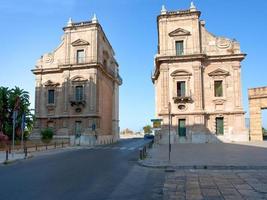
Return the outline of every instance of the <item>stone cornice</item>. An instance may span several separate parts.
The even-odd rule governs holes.
[[[93,114],[78,115],[54,115],[52,116],[48,115],[44,116],[40,116],[36,115],[36,119],[48,119],[46,118],[53,119],[68,118],[75,118],[75,117],[79,118],[83,118],[92,117],[101,118],[99,113],[91,113]]]
[[[241,62],[246,56],[246,54],[244,54],[240,53],[242,54],[238,54],[220,55],[214,55],[198,54],[194,54],[178,56],[169,56],[157,55],[156,59],[155,57],[156,69],[152,77],[152,81],[154,84],[154,81],[158,78],[160,71],[159,72],[159,67],[161,63],[170,63],[180,61],[178,62],[194,61],[198,61],[196,60],[202,61],[206,61],[204,62],[211,61],[232,61],[236,60]]]
[[[100,63],[94,62],[92,63],[75,65],[71,64],[67,64],[60,66],[62,67],[54,68],[39,68],[31,70],[35,75],[42,74],[57,73],[61,73],[65,70],[72,70],[83,69],[94,68],[98,68],[105,75],[112,80],[116,82],[120,85],[122,84],[121,80],[118,78],[113,76],[105,70],[103,65]]]
[[[182,112],[173,113],[171,114],[175,116],[188,115],[221,115],[219,114],[226,115],[240,114],[244,114],[247,112],[241,111],[230,111],[232,112],[226,111],[220,111],[216,112],[218,111],[211,112],[202,111],[198,112],[186,112],[180,113]],[[157,115],[161,116],[168,115],[170,114],[168,112],[164,113],[166,112],[162,112]]]

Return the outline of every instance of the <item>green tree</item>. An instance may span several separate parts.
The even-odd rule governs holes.
[[[17,87],[14,88],[10,90],[8,88],[0,87],[0,130],[11,139],[12,138],[13,124],[13,118],[12,120],[15,105],[19,98],[18,112],[18,116],[17,117],[15,130],[16,134],[16,138],[20,138],[22,130],[21,129],[22,115],[25,114],[25,117],[26,131],[30,132],[32,130],[33,126],[33,121],[34,117],[30,110],[30,108],[29,93],[26,91]]]
[[[149,125],[147,125],[143,127],[144,132],[145,134],[149,134],[152,133],[152,127]]]

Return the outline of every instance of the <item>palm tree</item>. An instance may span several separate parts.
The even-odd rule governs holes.
[[[4,87],[0,87],[0,132],[6,133],[7,130],[6,129],[8,121],[8,102],[10,90],[8,88]]]
[[[16,129],[16,135],[19,136],[21,132],[21,127],[20,125],[22,121],[22,115],[25,114],[27,129],[31,129],[33,125],[33,116],[30,110],[29,94],[28,92],[24,90],[19,88],[20,87],[15,87],[15,88],[11,90],[10,95],[9,102],[9,106],[11,113],[9,121],[12,122],[12,114],[14,110],[17,99],[19,99],[18,113]]]

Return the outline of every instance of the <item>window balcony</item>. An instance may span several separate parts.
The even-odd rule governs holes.
[[[75,106],[79,106],[77,107],[82,106],[84,107],[86,103],[86,100],[84,99],[79,100],[73,99],[69,101],[71,102],[70,103],[72,107]]]
[[[97,61],[97,57],[74,57],[76,58],[64,59],[60,59],[57,61],[59,66],[75,65],[80,65],[89,64],[96,63]]]
[[[177,57],[186,56],[202,54],[205,54],[205,51],[204,51],[199,48],[181,48],[181,47],[177,49],[176,48],[172,49],[162,50],[160,50],[158,55],[157,56],[157,57],[164,56],[179,56]]]
[[[190,96],[176,96],[178,97],[173,97],[174,103],[177,103],[175,104],[180,103],[192,103],[193,101],[192,97]]]

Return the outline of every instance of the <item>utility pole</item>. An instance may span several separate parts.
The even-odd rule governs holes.
[[[171,144],[170,140],[171,136],[170,138],[171,123],[171,104],[169,101],[168,108],[169,114],[168,112],[169,116],[169,161],[170,163],[170,158],[171,148]]]

